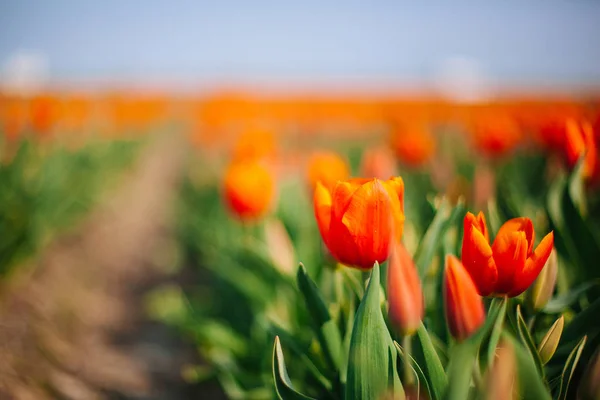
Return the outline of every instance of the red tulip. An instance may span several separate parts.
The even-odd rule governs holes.
[[[273,176],[268,168],[258,161],[242,161],[231,164],[225,175],[224,182],[224,192],[225,200],[233,213],[239,218],[243,220],[249,220],[258,218],[264,215],[269,209],[275,194],[275,185]]]
[[[444,286],[444,298],[446,318],[450,332],[457,340],[463,340],[467,338],[472,334],[484,323],[485,317],[485,313],[482,300],[478,293],[474,283],[462,264],[453,254],[446,257],[446,264]]]
[[[553,247],[553,231],[546,235],[535,250],[533,249],[535,236],[532,221],[527,218],[517,218],[507,221],[500,229],[492,245],[490,243],[484,216],[482,212],[476,217],[470,212],[464,217],[464,234],[462,246],[462,261],[482,296],[490,295],[515,297],[527,289],[536,279],[549,257]]]
[[[404,185],[401,178],[393,178],[386,181],[375,179],[353,179],[346,181],[339,181],[330,188],[318,182],[314,194],[314,210],[320,232],[324,242],[334,257],[341,263],[363,269],[371,269],[375,261],[382,262],[388,258],[392,245],[401,239],[404,222]]]

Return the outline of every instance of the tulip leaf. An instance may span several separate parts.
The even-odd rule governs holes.
[[[521,312],[520,305],[517,305],[516,312],[516,316],[518,332],[521,339],[530,353],[538,370],[539,373],[543,376],[544,371],[542,362],[540,358],[534,341],[525,322]]]
[[[428,385],[430,389],[430,395],[433,400],[441,399],[446,388],[447,384],[447,377],[439,357],[435,349],[428,332],[422,322],[417,331],[418,342],[419,346],[415,346],[415,351],[420,352],[423,360],[424,361],[423,366],[429,378]]]
[[[580,300],[581,296],[587,293],[591,289],[597,286],[600,286],[600,281],[596,280],[583,283],[568,292],[554,298],[550,299],[544,308],[542,312],[549,314],[554,314],[563,312],[565,308],[570,306]]]
[[[331,391],[332,385],[330,381],[326,378],[322,374],[314,363],[306,353],[310,346],[300,342],[298,338],[281,327],[272,324],[269,328],[269,332],[278,338],[281,338],[286,344],[287,348],[291,350],[302,362],[306,367],[307,371],[313,376],[326,391]]]
[[[560,380],[560,386],[558,398],[560,400],[566,400],[570,383],[578,363],[581,357],[582,352],[587,340],[587,336],[584,336],[575,347],[569,355],[563,369]]]
[[[393,393],[394,398],[404,398],[404,392],[399,379],[396,366],[397,352],[385,322],[380,306],[380,277],[379,264],[375,263],[367,288],[356,313],[352,333],[350,346],[345,396],[347,400],[361,399],[368,400],[379,400],[385,394]]]
[[[295,399],[312,399],[312,398],[304,395],[295,390],[289,377],[285,363],[278,335],[275,338],[273,353],[273,374],[275,385],[275,389],[280,400]]]
[[[517,340],[510,334],[503,334],[503,339],[510,343],[515,353],[518,377],[520,398],[526,400],[551,400],[551,395],[547,389],[534,361],[531,356],[531,353]]]
[[[507,299],[501,299],[499,307],[495,301],[490,308],[489,313],[483,326],[475,333],[467,339],[453,348],[450,353],[450,362],[447,368],[448,382],[447,389],[444,396],[445,400],[463,400],[468,398],[473,368],[477,359],[477,354],[484,338],[489,335],[496,324],[499,318],[503,319],[506,311],[507,303]]]
[[[420,395],[421,385],[424,385],[428,395],[431,396],[431,390],[427,381],[426,376],[421,368],[413,357],[409,354],[408,356],[411,362],[411,368],[417,380],[417,388],[418,394],[416,397],[417,399],[421,398]],[[394,342],[401,364],[405,366],[405,354],[401,346],[395,341]]]
[[[456,207],[452,207],[447,198],[443,198],[432,221],[419,244],[413,258],[418,271],[420,279],[423,279],[433,260],[439,245],[443,242],[442,240],[446,231],[452,223],[464,213],[464,203],[459,203]]]
[[[303,264],[300,264],[298,269],[297,278],[299,289],[304,299],[308,311],[316,328],[317,337],[323,350],[326,359],[329,364],[335,371],[339,371],[341,363],[342,339],[338,328],[335,322],[331,317],[321,294],[317,286],[311,278],[309,277]]]

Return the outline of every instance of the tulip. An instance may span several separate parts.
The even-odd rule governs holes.
[[[424,304],[422,291],[420,281],[413,261],[405,247],[399,242],[393,249],[388,267],[387,288],[389,307],[389,316],[392,323],[403,336],[411,335],[417,330],[424,315]]]
[[[558,266],[556,251],[553,249],[550,256],[541,272],[531,287],[527,290],[526,297],[526,301],[530,308],[535,311],[539,311],[545,306],[552,296],[556,285]]]
[[[341,263],[362,269],[370,269],[376,261],[382,263],[388,258],[392,245],[400,241],[402,234],[404,222],[404,184],[400,177],[384,181],[377,179],[351,179],[347,181],[339,181],[330,188],[318,181],[315,189],[314,198],[314,209],[317,222],[323,241],[333,256]]]
[[[243,220],[249,220],[256,219],[264,215],[268,211],[273,199],[275,192],[275,186],[274,179],[271,173],[264,165],[257,161],[242,161],[231,164],[226,173],[224,180],[224,197],[231,211],[238,217]]]
[[[579,123],[574,120],[568,120],[565,141],[565,150],[567,162],[570,168],[574,168],[581,157],[584,157],[583,163],[583,169],[582,173],[584,178],[594,178],[598,175],[597,152],[592,125],[586,121]]]
[[[276,156],[276,141],[272,132],[268,130],[260,129],[251,129],[244,132],[238,139],[233,150],[233,159],[237,161],[271,160]]]
[[[516,121],[506,116],[493,115],[479,118],[474,125],[474,137],[477,148],[490,156],[503,156],[513,149],[519,143],[523,136]]]
[[[350,175],[350,171],[347,163],[339,154],[332,152],[319,152],[312,155],[308,164],[308,178],[311,189],[316,187],[317,182],[320,182],[327,187],[331,187],[339,180],[346,180]]]
[[[522,217],[509,220],[500,228],[492,245],[489,242],[489,237],[483,213],[479,213],[477,217],[469,212],[464,219],[464,234],[462,246],[462,260],[465,267],[471,276],[481,296],[505,296],[514,297],[519,295],[531,285],[540,273],[549,257],[553,247],[553,231],[546,235],[534,251],[534,232],[533,225],[530,219]]]
[[[485,316],[484,305],[470,276],[460,261],[453,255],[446,256],[446,264],[444,286],[444,296],[445,312],[446,318],[450,332],[457,340],[461,341],[467,338],[477,330],[485,322]]]
[[[411,167],[417,167],[423,165],[431,158],[435,151],[435,141],[433,136],[429,130],[423,125],[413,124],[409,126],[404,126],[396,130],[392,136],[392,146],[401,162]]]
[[[366,150],[363,154],[361,162],[361,170],[362,176],[385,179],[395,175],[396,171],[396,162],[391,151],[387,148],[383,147],[381,148],[373,148]]]

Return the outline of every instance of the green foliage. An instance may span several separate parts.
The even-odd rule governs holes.
[[[41,144],[34,141],[22,140],[14,152],[4,148],[0,152],[0,276],[8,273],[14,266],[35,254],[53,238],[55,234],[71,226],[95,204],[107,189],[107,184],[133,160],[139,146],[139,142],[125,141],[105,141],[91,142],[75,150],[71,150],[59,145]]]

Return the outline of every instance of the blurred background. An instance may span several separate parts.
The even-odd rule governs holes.
[[[402,174],[407,184],[418,188],[406,208],[414,210],[414,232],[423,231],[431,217],[431,208],[421,207],[433,192],[466,197],[472,206],[484,205],[497,188],[492,173],[515,154],[539,154],[571,169],[578,159],[560,152],[570,125],[600,127],[600,3],[593,1],[512,1],[474,6],[465,0],[433,5],[385,1],[369,4],[353,1],[323,4],[312,0],[301,3],[248,2],[68,1],[37,2],[0,2],[0,397],[23,399],[70,398],[176,399],[181,398],[247,398],[257,379],[227,371],[247,371],[253,360],[236,336],[235,322],[248,332],[253,314],[237,303],[241,289],[213,265],[228,263],[215,255],[241,227],[220,199],[225,167],[238,158],[268,158],[279,189],[275,209],[293,240],[308,234],[313,242],[297,249],[293,263],[322,256],[305,182],[315,151],[335,151],[343,156],[354,175]],[[363,149],[379,148],[367,163]],[[240,286],[253,285],[251,275]]]

